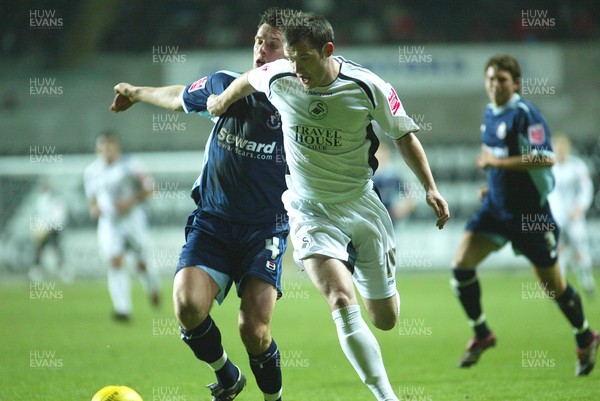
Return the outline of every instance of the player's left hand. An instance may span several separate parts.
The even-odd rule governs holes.
[[[572,221],[574,221],[582,219],[585,215],[585,209],[584,209],[579,206],[575,206],[571,211],[570,216],[569,216]]]
[[[221,103],[218,95],[212,94],[208,97],[206,104],[206,108],[208,112],[209,112],[211,116],[219,116],[223,114],[226,110],[227,109],[224,109]]]
[[[120,199],[115,201],[115,207],[119,213],[126,213],[131,210],[136,203],[134,199]]]
[[[479,155],[476,162],[478,168],[485,169],[487,169],[495,166],[495,162],[497,159],[496,157],[492,155],[486,147],[482,147],[481,153]]]
[[[437,217],[436,225],[440,230],[443,229],[450,216],[449,208],[447,203],[440,193],[436,190],[431,190],[427,192],[426,199],[427,203],[434,211]]]

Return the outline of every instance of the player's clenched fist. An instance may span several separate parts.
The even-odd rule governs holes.
[[[213,94],[208,97],[206,105],[207,107],[207,111],[213,116],[219,116],[223,114],[226,110],[222,105],[220,101],[219,96]]]
[[[110,107],[110,110],[116,112],[124,111],[131,107],[135,102],[133,98],[133,86],[127,83],[119,83],[113,88],[116,94],[114,99]]]

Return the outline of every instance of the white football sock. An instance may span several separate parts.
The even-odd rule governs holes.
[[[267,401],[275,401],[279,400],[282,396],[282,389],[281,389],[277,392],[279,393],[271,394],[263,393],[264,400]]]
[[[228,357],[225,351],[223,351],[223,353],[219,359],[211,363],[206,362],[211,368],[215,372],[223,368],[223,366],[227,363]]]
[[[350,362],[361,379],[375,395],[378,401],[399,401],[392,389],[386,373],[382,358],[380,349],[376,339],[362,318],[359,305],[351,305],[347,307],[338,309],[332,312],[332,316],[335,322],[341,347],[347,358]]]
[[[117,313],[129,315],[132,309],[131,292],[131,284],[128,271],[124,268],[115,268],[109,267],[108,272],[108,285],[109,291],[115,312]]]
[[[592,272],[592,267],[591,258],[583,256],[580,260],[573,260],[572,267],[573,265],[573,270],[578,280],[579,284],[583,287],[585,291],[590,291],[590,292],[595,290],[596,284]]]
[[[148,271],[148,266],[145,271],[138,270],[138,276],[143,287],[146,292],[150,294],[158,292],[158,281],[153,273]]]

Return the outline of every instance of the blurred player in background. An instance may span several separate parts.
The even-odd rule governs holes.
[[[468,223],[454,260],[454,275],[453,286],[475,332],[475,337],[469,341],[465,352],[459,363],[459,367],[468,367],[476,363],[483,352],[497,342],[489,327],[480,302],[481,291],[476,272],[477,265],[491,253],[510,241],[515,251],[526,256],[534,266],[537,277],[549,297],[555,299],[563,313],[574,328],[578,355],[576,374],[580,376],[589,374],[594,366],[598,344],[598,334],[590,330],[584,315],[581,300],[577,293],[562,277],[558,262],[557,245],[559,230],[554,220],[546,199],[554,184],[551,169],[554,160],[549,131],[544,118],[536,106],[520,97],[521,70],[517,60],[507,55],[492,57],[485,65],[485,88],[491,102],[486,108],[482,130],[482,151],[477,160],[477,166],[487,171],[488,181],[480,210]]]
[[[129,321],[132,311],[130,274],[126,267],[126,255],[129,250],[136,258],[138,274],[145,289],[149,294],[152,304],[158,305],[160,300],[158,282],[148,263],[149,255],[149,230],[146,212],[142,204],[153,191],[153,181],[134,160],[127,156],[122,155],[119,140],[113,132],[106,132],[96,139],[96,151],[98,158],[86,168],[84,175],[84,188],[88,200],[91,217],[98,221],[98,241],[101,257],[109,263],[108,276],[108,286],[113,305],[115,319],[122,321]]]
[[[571,153],[571,141],[565,134],[554,136],[552,142],[556,155],[556,163],[551,168],[556,180],[555,189],[550,193],[548,198],[554,217],[561,230],[561,235],[559,241],[559,249],[562,275],[566,277],[568,267],[574,272],[581,286],[588,296],[592,297],[596,290],[596,285],[592,271],[592,261],[586,224],[586,214],[593,201],[593,185],[588,168],[583,160]]]
[[[374,154],[379,143],[370,121],[375,120],[392,139],[427,191],[427,200],[438,216],[437,226],[441,229],[449,218],[447,204],[437,190],[423,150],[417,138],[412,134],[420,129],[406,114],[393,88],[371,72],[349,61],[333,56],[333,30],[326,18],[310,13],[292,12],[289,23],[284,20],[285,50],[288,57],[252,70],[236,79],[224,92],[208,99],[208,109],[212,115],[221,115],[239,99],[256,91],[265,92],[282,115],[286,153],[290,174],[286,177],[288,189],[282,196],[289,215],[295,260],[304,269],[329,304],[342,349],[361,379],[379,400],[398,400],[388,379],[377,340],[363,319],[353,284],[354,279],[373,324],[380,329],[389,330],[395,326],[399,313],[400,301],[395,282],[395,236],[390,216],[374,190],[371,177],[378,164]]]
[[[54,251],[56,263],[56,272],[64,282],[68,282],[72,280],[72,271],[67,268],[64,262],[64,252],[61,241],[61,235],[67,222],[68,216],[68,210],[64,200],[55,190],[49,182],[42,183],[42,190],[35,203],[35,214],[31,217],[30,224],[34,238],[35,249],[34,260],[34,267],[29,271],[29,276],[32,281],[40,281],[43,277],[44,271],[49,269],[44,264],[43,257],[45,252],[50,249]]]
[[[215,372],[218,382],[209,385],[214,401],[233,400],[244,388],[246,380],[240,369],[231,362],[221,343],[221,333],[209,313],[215,298],[221,305],[234,281],[241,301],[238,320],[240,335],[248,353],[250,366],[266,401],[282,400],[282,381],[279,350],[270,330],[270,324],[276,301],[281,295],[282,256],[286,248],[289,227],[281,196],[285,189],[286,166],[280,115],[264,94],[253,94],[234,104],[226,115],[213,119],[215,125],[206,145],[203,168],[191,191],[198,208],[189,218],[186,228],[186,242],[182,250],[174,281],[173,296],[176,315],[181,327],[182,338],[198,358],[208,364]],[[115,87],[117,95],[111,109],[116,112],[125,110],[137,101],[176,111],[183,111],[209,117],[206,111],[206,100],[210,94],[222,92],[240,74],[226,71],[219,71],[186,86],[180,85],[159,88],[137,87],[122,82]],[[278,21],[284,11],[272,7],[262,15],[255,38],[252,66],[257,67],[284,57],[282,37]]]
[[[393,155],[390,147],[385,141],[381,141],[375,155],[379,163],[378,167],[372,178],[376,189],[378,190],[380,197],[390,216],[394,225],[398,224],[401,220],[409,216],[417,205],[411,200],[413,195],[409,190],[409,186],[401,179],[396,165],[393,160]]]

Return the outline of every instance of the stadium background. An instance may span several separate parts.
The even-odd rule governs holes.
[[[135,286],[135,323],[125,328],[109,321],[109,301],[105,286],[106,268],[98,257],[94,222],[89,219],[82,181],[83,168],[94,159],[94,138],[109,128],[118,132],[125,150],[141,160],[155,179],[154,193],[147,203],[152,224],[152,263],[161,275],[166,296],[169,290],[172,274],[183,239],[183,224],[193,205],[187,193],[199,172],[204,147],[212,124],[204,119],[140,105],[118,116],[107,111],[117,82],[154,86],[188,83],[219,68],[242,71],[251,67],[251,47],[258,15],[271,4],[264,1],[116,1],[12,1],[0,10],[0,295],[0,310],[6,324],[0,336],[0,400],[88,399],[105,384],[128,384],[139,390],[146,400],[189,400],[199,392],[198,385],[213,379],[208,369],[201,369],[177,339],[177,328],[171,310],[151,311]],[[506,344],[471,376],[465,376],[453,366],[469,333],[462,312],[452,299],[447,270],[467,219],[477,206],[476,190],[485,178],[473,165],[479,148],[479,128],[486,97],[483,88],[483,64],[490,55],[509,51],[522,62],[527,97],[540,107],[553,131],[569,133],[578,154],[584,157],[593,174],[596,196],[588,216],[596,269],[600,260],[600,115],[600,5],[594,1],[519,1],[491,2],[297,0],[277,2],[278,6],[308,9],[325,14],[334,25],[338,53],[367,66],[393,84],[409,113],[422,128],[420,135],[440,189],[451,205],[452,219],[444,230],[438,232],[418,190],[413,192],[420,206],[398,226],[399,286],[404,300],[399,332],[377,333],[389,371],[401,399],[457,400],[457,388],[482,400],[596,400],[599,392],[597,373],[582,386],[572,376],[573,349],[564,345],[571,335],[561,316],[545,302],[522,257],[516,259],[508,248],[486,261],[485,303]],[[339,352],[334,330],[324,331],[315,342],[313,330],[331,323],[322,300],[305,278],[296,273],[288,253],[284,299],[273,322],[283,341],[287,400],[342,400],[370,397]],[[32,265],[36,214],[34,204],[44,182],[49,182],[68,204],[69,220],[61,229],[68,267],[76,274],[72,283],[63,283],[49,272],[40,284],[31,284],[27,274]],[[231,355],[243,355],[235,330],[235,300],[216,310]],[[522,369],[523,362],[556,362],[556,369]],[[599,321],[597,304],[585,300],[591,323]],[[253,383],[239,399],[259,399]],[[32,362],[60,364],[60,369],[35,369]],[[401,160],[394,160],[403,178],[412,178]],[[50,252],[43,256],[51,270],[57,258]],[[532,343],[533,332],[548,342]],[[549,351],[551,359],[530,355]],[[199,379],[182,374],[199,370]],[[179,397],[164,396],[170,391],[179,392]],[[419,188],[411,180],[406,187]],[[554,325],[561,330],[545,330]]]
[[[45,2],[21,1],[5,8],[1,17],[0,114],[2,120],[0,159],[0,272],[19,275],[27,271],[32,259],[31,247],[33,204],[43,182],[49,181],[69,205],[69,219],[62,229],[67,260],[80,276],[104,274],[97,256],[95,236],[83,194],[81,172],[93,158],[94,137],[110,128],[120,135],[125,152],[135,153],[155,178],[155,191],[148,203],[153,229],[153,263],[166,275],[171,274],[182,241],[181,227],[192,206],[187,193],[199,171],[203,149],[212,124],[208,120],[139,105],[119,116],[108,112],[114,84],[121,82],[153,86],[189,83],[210,72],[222,69],[245,71],[251,66],[251,46],[258,16],[269,4],[265,2],[232,2],[217,4],[205,2],[128,2],[58,1],[49,6]],[[553,132],[567,132],[593,172],[596,191],[600,191],[600,143],[598,139],[600,92],[599,10],[597,2],[504,2],[501,8],[489,2],[448,6],[442,2],[314,1],[282,1],[278,5],[315,10],[329,17],[336,31],[337,53],[370,68],[396,87],[408,113],[422,128],[419,136],[425,147],[436,179],[451,208],[453,219],[444,232],[431,235],[431,214],[420,198],[415,212],[399,226],[399,259],[407,266],[447,267],[466,219],[477,206],[476,188],[483,182],[484,174],[473,167],[478,148],[482,109],[487,102],[482,83],[484,61],[492,54],[508,51],[519,58],[523,68],[523,94],[542,109]],[[600,260],[600,196],[596,196],[589,214],[595,261]],[[500,267],[527,264],[506,249],[493,262]],[[408,188],[419,188],[401,161],[395,160]],[[423,198],[417,189],[410,196]]]

